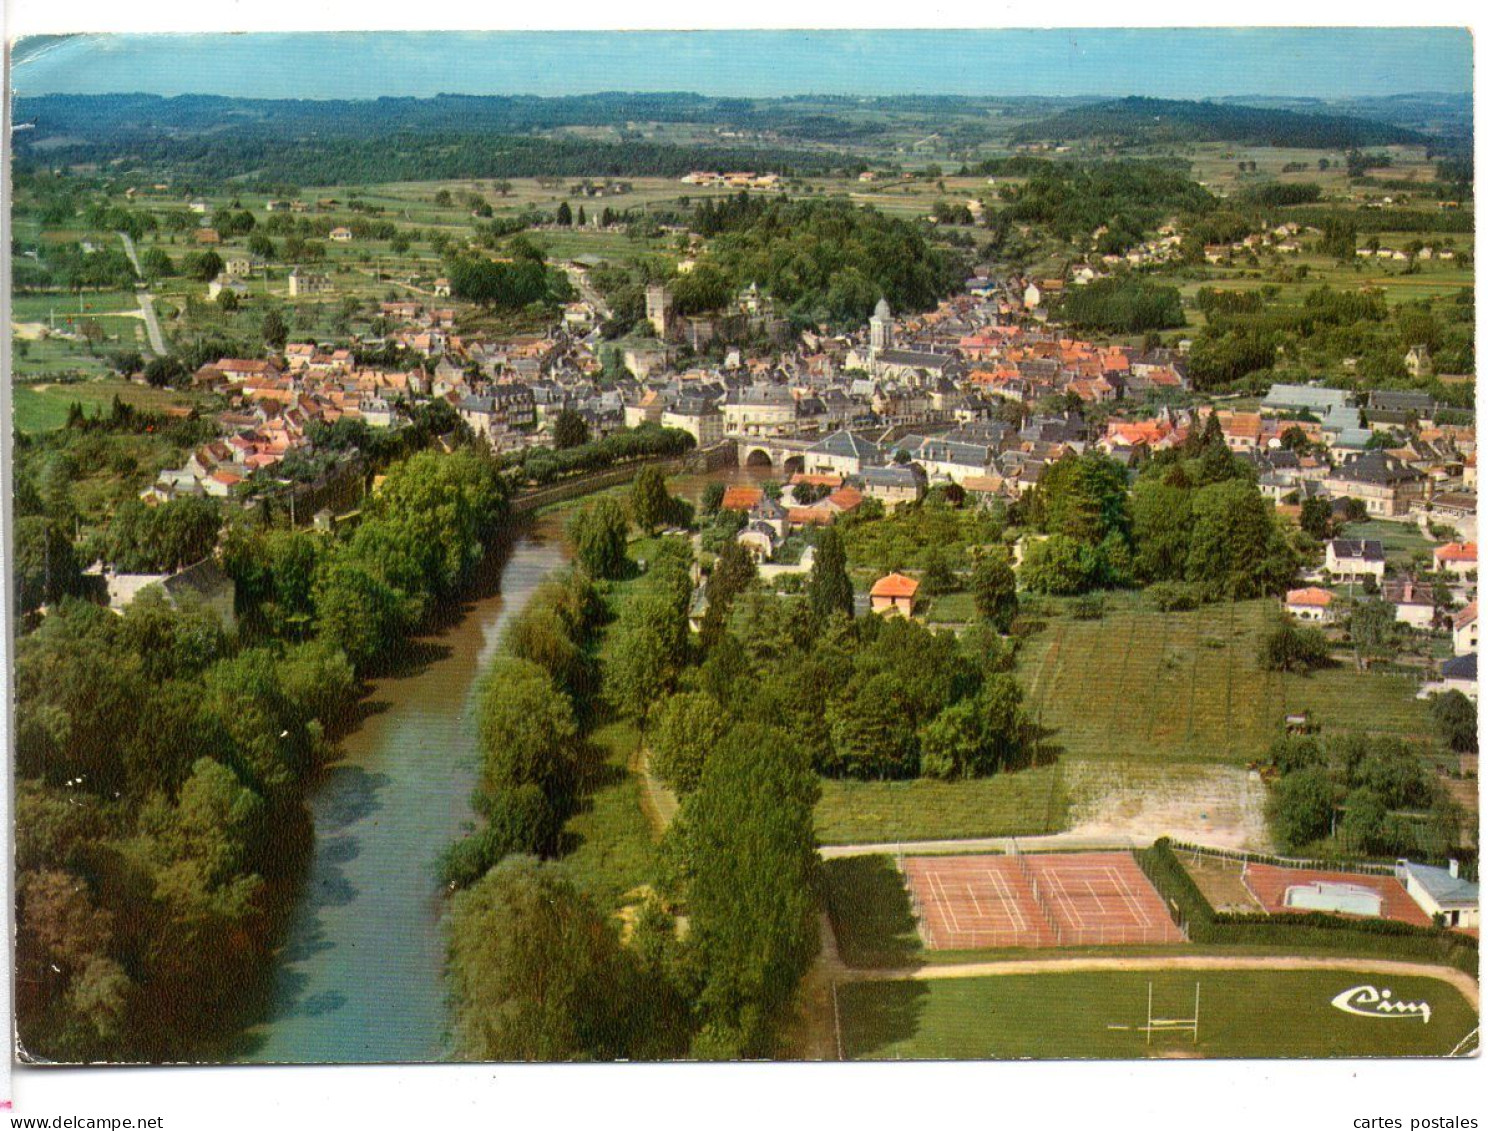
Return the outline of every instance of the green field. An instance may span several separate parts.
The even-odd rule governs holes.
[[[50,430],[64,425],[71,403],[81,404],[86,414],[107,413],[115,396],[133,407],[158,411],[174,408],[191,408],[194,399],[188,395],[166,389],[159,389],[119,379],[100,379],[83,382],[61,383],[11,384],[12,410],[15,427],[23,432],[32,433]]]
[[[1432,734],[1426,705],[1414,698],[1414,684],[1408,677],[1364,674],[1344,665],[1303,676],[1262,671],[1256,653],[1276,607],[1272,601],[1259,600],[1169,614],[1129,605],[1108,612],[1101,620],[1052,619],[1044,630],[1030,639],[1020,657],[1019,669],[1029,711],[1042,726],[1048,743],[1065,760],[1098,760],[1165,765],[1179,762],[1243,764],[1262,755],[1279,733],[1285,714],[1309,709],[1323,727],[1427,738]]]
[[[821,799],[816,810],[817,837],[823,844],[839,844],[984,836],[1035,835],[1060,831],[1067,825],[1068,803],[1062,773],[1056,764],[966,781],[943,782],[927,779],[893,782],[823,779]]]
[[[1346,970],[1306,971],[1201,970],[1084,972],[846,983],[837,989],[842,1043],[846,1059],[1134,1059],[1152,1057],[1219,1057],[1444,1056],[1478,1024],[1474,1010],[1455,987],[1431,978],[1385,976]],[[1430,1003],[1430,1021],[1407,1017],[1359,1017],[1334,1008],[1330,1002],[1342,991],[1365,984],[1392,991],[1395,1000]],[[1151,1045],[1137,1028],[1146,1023],[1149,982],[1155,1017],[1192,1017],[1195,983],[1200,985],[1198,1042],[1187,1032],[1155,1033]]]

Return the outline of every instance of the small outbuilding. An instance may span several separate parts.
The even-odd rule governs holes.
[[[909,618],[913,613],[915,599],[920,585],[919,581],[894,571],[875,582],[870,592],[870,607],[873,612],[884,615],[901,615]]]

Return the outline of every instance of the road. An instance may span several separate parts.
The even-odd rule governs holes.
[[[580,294],[582,299],[594,309],[601,320],[608,320],[611,315],[611,310],[589,281],[587,273],[576,264],[566,263],[562,267]]]
[[[152,353],[159,357],[163,357],[169,352],[164,340],[153,305],[153,295],[147,290],[138,290],[137,295],[140,305],[140,314],[145,324],[149,346]],[[121,231],[117,233],[122,240],[126,254],[138,276],[143,280],[143,273],[132,238],[126,233]]]
[[[1154,837],[1129,837],[1093,836],[1073,832],[1034,837],[997,837],[855,844],[821,846],[818,853],[824,858],[831,858],[880,854],[897,855],[903,852],[915,855],[991,852],[1006,853],[1015,846],[1030,851],[1044,851],[1133,849],[1151,847]]]

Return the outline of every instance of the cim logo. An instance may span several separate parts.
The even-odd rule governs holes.
[[[1344,1012],[1359,1016],[1377,1018],[1418,1018],[1429,1024],[1432,1009],[1426,1001],[1408,1002],[1394,999],[1391,989],[1380,990],[1370,985],[1361,985],[1346,990],[1333,997],[1331,1005]]]

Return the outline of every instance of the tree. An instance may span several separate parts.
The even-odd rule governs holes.
[[[1442,740],[1455,753],[1471,753],[1477,749],[1477,713],[1475,704],[1460,691],[1452,690],[1434,697],[1431,704],[1431,710],[1433,721]]]
[[[1295,851],[1327,836],[1331,831],[1337,796],[1335,788],[1326,771],[1319,767],[1309,767],[1284,775],[1274,787],[1267,802],[1267,813],[1273,834],[1284,850]]]
[[[691,1050],[698,1057],[722,1059],[767,1057],[777,1052],[778,1034],[789,1017],[797,989],[819,946],[814,888],[816,853],[811,814],[820,789],[803,753],[785,731],[749,722],[731,729],[707,760],[697,789],[687,799],[668,836],[670,850],[683,856],[686,880],[683,892],[691,919],[687,947],[695,957],[701,985],[696,1004],[703,1026]]]
[[[1330,652],[1327,640],[1322,631],[1314,627],[1299,626],[1289,617],[1284,617],[1282,621],[1262,639],[1258,660],[1264,670],[1304,673],[1327,665],[1330,661]]]
[[[954,591],[959,585],[959,580],[941,547],[937,544],[930,547],[926,556],[926,565],[921,582],[921,587],[927,595],[934,596]]]
[[[411,621],[411,611],[405,597],[370,571],[352,555],[344,551],[327,557],[319,571],[315,585],[314,603],[318,635],[341,649],[359,671],[366,671],[385,658],[400,640]]]
[[[1101,569],[1098,550],[1063,534],[1052,534],[1047,538],[1028,543],[1020,570],[1021,579],[1025,587],[1035,592],[1056,595],[1072,596],[1086,592],[1099,584]]]
[[[64,595],[80,593],[83,578],[71,542],[60,525],[43,515],[17,517],[14,528],[14,556],[11,569],[15,584],[16,607],[22,614],[33,611],[42,605],[54,603]]]
[[[1301,505],[1300,526],[1307,534],[1321,542],[1332,537],[1332,505],[1328,499],[1313,497],[1303,499]]]
[[[641,469],[632,484],[629,499],[631,517],[635,524],[649,534],[654,534],[656,528],[667,521],[672,511],[672,500],[667,491],[664,477],[659,469],[653,465]]]
[[[589,442],[590,435],[588,426],[581,414],[571,408],[565,408],[560,411],[555,420],[554,431],[554,439],[555,447],[560,450],[582,446]]]
[[[555,216],[555,223],[561,226],[568,227],[573,225],[573,213],[567,201],[563,201],[558,204]]]
[[[482,790],[488,798],[523,785],[537,785],[558,808],[569,798],[577,762],[577,728],[572,704],[542,667],[527,660],[499,656],[482,679],[477,716],[483,759]]]
[[[148,248],[140,256],[141,273],[148,279],[157,280],[175,274],[175,266],[167,252],[160,248]]]
[[[919,744],[914,715],[909,702],[911,690],[899,672],[883,671],[862,680],[855,680],[842,695],[829,704],[827,714],[831,737],[832,763],[827,768],[830,772],[856,778],[884,780],[909,778],[919,775]]]
[[[737,596],[747,590],[759,573],[752,557],[735,539],[729,539],[723,546],[708,578],[705,590],[707,605],[700,631],[700,643],[704,650],[711,649],[723,636],[730,611]]]
[[[731,721],[714,698],[705,692],[681,692],[669,697],[659,709],[651,738],[654,768],[659,777],[680,793],[688,793],[698,786],[709,754],[728,732]]]
[[[820,622],[837,613],[851,617],[853,613],[853,590],[847,571],[846,551],[840,534],[835,528],[828,526],[819,536],[815,550],[815,556],[807,584],[807,597],[811,610]]]
[[[223,271],[224,263],[218,253],[211,251],[189,253],[183,260],[183,272],[190,278],[199,282],[211,282]]]
[[[1210,598],[1244,599],[1282,591],[1296,572],[1296,558],[1275,523],[1272,509],[1253,483],[1236,478],[1201,487],[1193,497],[1193,529],[1185,571],[1186,579],[1204,587]]]
[[[1002,633],[1009,632],[1018,607],[1015,576],[1010,557],[1004,549],[996,548],[980,556],[973,567],[971,585],[973,600],[978,616]]]
[[[726,490],[724,483],[715,480],[708,483],[705,487],[702,495],[701,502],[703,512],[710,515],[719,512]]]
[[[1348,618],[1348,628],[1357,666],[1363,671],[1370,660],[1388,658],[1394,654],[1397,645],[1398,631],[1394,607],[1390,602],[1380,599],[1368,599],[1357,604]]]
[[[643,733],[652,708],[670,689],[687,658],[688,630],[686,615],[686,590],[678,601],[677,595],[656,591],[645,593],[626,605],[614,630],[614,640],[604,685],[612,700],[625,714],[636,719]]]
[[[626,554],[628,523],[623,510],[614,499],[606,496],[596,501],[593,505],[577,512],[570,521],[568,531],[578,562],[594,578],[613,580],[623,575],[627,562]]]
[[[1193,493],[1188,477],[1179,467],[1164,473],[1155,468],[1138,480],[1131,493],[1132,529],[1136,549],[1135,568],[1140,579],[1151,582],[1180,581],[1185,575],[1192,533],[1192,507]]]
[[[1113,532],[1125,537],[1130,529],[1126,473],[1120,465],[1101,453],[1070,454],[1046,468],[1035,490],[1031,503],[1032,519],[1041,531],[1065,536],[1086,544],[1098,544]]]
[[[277,309],[270,309],[263,317],[260,328],[263,341],[272,348],[281,349],[287,340],[288,329],[283,317]]]
[[[1377,854],[1388,850],[1389,811],[1375,791],[1367,787],[1361,787],[1350,792],[1344,802],[1344,812],[1339,824],[1339,830],[1345,843],[1354,851],[1370,854]]]
[[[645,1000],[658,989],[642,985],[634,959],[622,948],[612,922],[566,880],[529,857],[512,857],[497,865],[475,886],[457,896],[452,914],[450,964],[455,1005],[455,1037],[462,1056],[475,1060],[525,1061],[609,1060],[668,1054],[655,1031],[647,1032],[654,1015]]]

